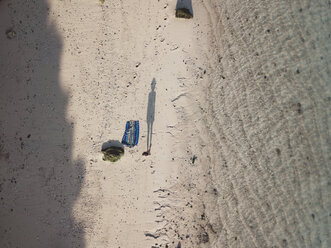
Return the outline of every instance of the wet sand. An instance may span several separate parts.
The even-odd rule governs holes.
[[[210,31],[210,48],[213,52],[212,56],[207,52],[212,70],[209,82],[205,87],[207,92],[202,112],[212,146],[209,153],[204,152],[200,155],[206,162],[203,166],[207,178],[198,191],[202,197],[204,213],[200,216],[207,219],[204,229],[208,234],[210,241],[193,247],[330,247],[330,156],[330,137],[329,133],[330,117],[329,107],[330,103],[330,36],[327,28],[330,23],[327,3],[320,1],[300,1],[264,3],[260,1],[245,3],[241,1],[205,1],[205,7],[212,24]],[[210,156],[210,163],[205,154]]]

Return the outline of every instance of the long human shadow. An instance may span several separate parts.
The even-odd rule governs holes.
[[[0,5],[0,132],[0,247],[84,247],[84,235],[83,228],[73,217],[73,206],[80,192],[84,173],[84,164],[80,161],[72,161],[72,149],[73,123],[68,123],[66,116],[68,97],[60,87],[59,73],[62,48],[61,38],[52,22],[48,18],[51,14],[46,0],[34,1],[17,1],[1,0]]]
[[[176,6],[176,10],[181,8],[185,8],[189,10],[193,17],[194,14],[193,12],[192,1],[190,0],[177,0]]]
[[[152,144],[153,125],[155,117],[155,106],[156,94],[155,89],[156,81],[154,77],[151,84],[151,90],[148,97],[148,102],[146,119],[147,123],[147,151],[142,154],[144,155],[150,155]]]

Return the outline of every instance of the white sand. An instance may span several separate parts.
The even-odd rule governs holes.
[[[327,26],[330,19],[321,1],[311,6],[304,2],[263,4],[259,1],[244,3],[237,1],[193,1],[194,20],[183,20],[174,18],[175,1],[106,1],[60,1],[12,3],[2,0],[0,4],[0,76],[2,81],[0,85],[0,247],[177,247],[180,241],[181,247],[327,247],[330,243],[330,170],[329,114],[327,110],[330,100],[328,81],[330,77]],[[140,139],[137,147],[125,149],[125,156],[115,163],[102,161],[101,146],[109,140],[121,140],[126,120],[140,120]],[[145,157],[147,138],[146,110],[153,77],[156,81],[156,104],[151,156]],[[16,37],[9,39],[4,34],[9,27],[16,31]],[[195,154],[198,158],[193,165],[191,159]]]

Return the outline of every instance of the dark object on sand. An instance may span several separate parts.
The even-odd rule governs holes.
[[[110,146],[110,147],[103,149],[102,152],[104,155],[103,160],[106,161],[115,162],[119,160],[124,154],[124,149],[122,147],[114,146]]]
[[[150,149],[146,150],[148,151],[142,153],[143,156],[146,156],[151,155]]]
[[[191,12],[190,13],[189,9],[185,8],[180,8],[176,9],[176,17],[178,18],[182,18],[189,19],[193,18],[193,16]]]
[[[192,157],[191,158],[192,164],[194,164],[196,159],[197,159],[197,156],[195,155]]]
[[[16,33],[13,29],[9,29],[6,31],[6,35],[8,39],[12,39],[15,38],[16,34]]]
[[[203,229],[203,231],[198,235],[198,239],[200,243],[208,243],[209,241],[209,236],[207,232]]]

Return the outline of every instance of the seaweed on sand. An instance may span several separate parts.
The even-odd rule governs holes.
[[[102,152],[104,155],[103,160],[106,161],[115,162],[119,160],[124,154],[124,149],[122,147],[114,146],[110,146],[110,147],[103,149]]]
[[[185,8],[180,8],[176,9],[176,17],[178,18],[182,18],[189,19],[193,18],[193,16],[191,12],[190,13],[189,9]]]

